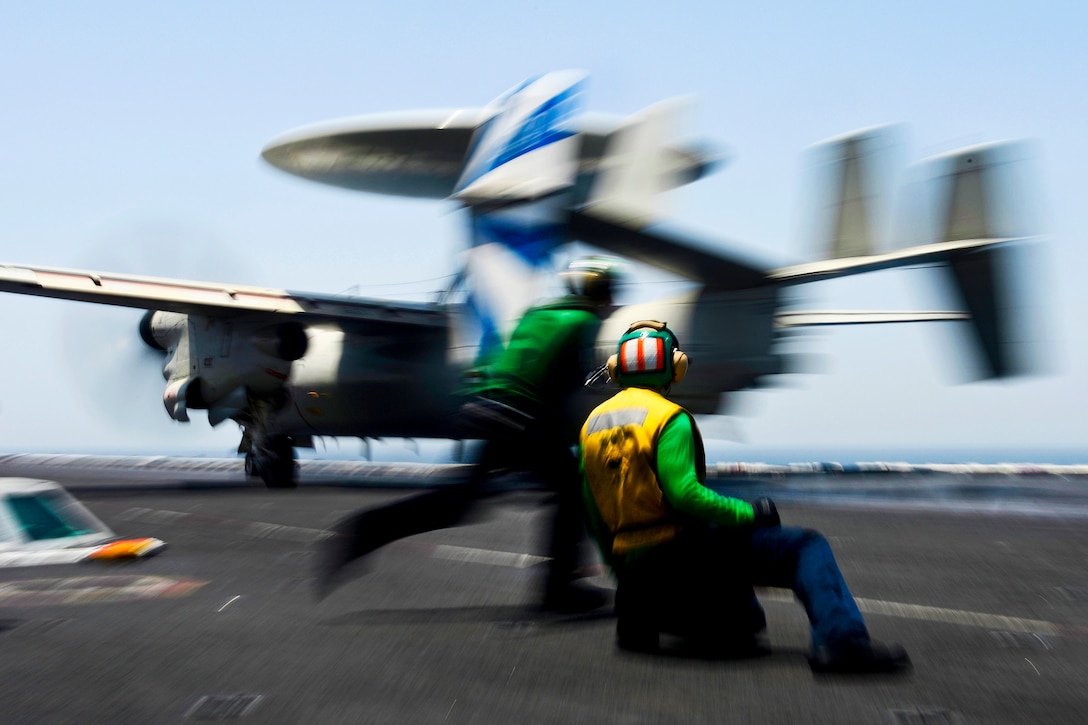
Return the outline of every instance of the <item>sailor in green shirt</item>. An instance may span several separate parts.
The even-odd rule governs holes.
[[[754,641],[754,635],[765,628],[765,619],[752,586],[790,587],[807,610],[812,636],[811,668],[823,672],[895,671],[910,665],[902,647],[873,642],[825,537],[810,529],[781,526],[777,509],[770,499],[748,502],[718,494],[705,486],[705,453],[697,425],[689,412],[665,397],[672,384],[683,380],[689,361],[666,324],[645,319],[630,326],[608,364],[610,377],[624,389],[593,410],[580,432],[583,493],[590,529],[619,583],[616,601],[618,645],[626,649],[656,651],[661,631],[727,642]]]
[[[607,602],[607,594],[599,588],[579,584],[579,547],[586,536],[577,461],[574,451],[581,422],[590,406],[583,383],[594,364],[592,353],[602,318],[611,312],[616,271],[610,259],[586,258],[573,261],[563,274],[570,294],[526,312],[501,350],[485,352],[470,383],[457,422],[462,438],[483,440],[482,451],[469,479],[349,516],[334,527],[334,536],[326,541],[317,581],[321,594],[330,590],[345,565],[392,541],[415,534],[465,523],[480,500],[504,491],[502,481],[494,481],[494,473],[508,470],[527,471],[554,494],[555,504],[548,542],[549,564],[543,592],[543,609],[570,612],[597,608]]]

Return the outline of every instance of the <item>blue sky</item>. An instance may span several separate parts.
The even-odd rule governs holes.
[[[1088,168],[1085,9],[1075,2],[754,3],[752,4],[627,2],[332,3],[8,3],[0,6],[0,134],[0,260],[219,280],[303,290],[417,298],[441,288],[463,243],[457,216],[443,203],[370,196],[314,185],[282,174],[258,159],[265,142],[300,125],[371,112],[480,106],[526,77],[562,67],[587,70],[589,110],[625,115],[666,97],[695,94],[688,132],[717,144],[732,159],[719,173],[669,195],[670,212],[678,223],[777,264],[806,261],[812,220],[804,215],[810,144],[852,129],[886,123],[905,123],[903,159],[914,160],[968,144],[1011,139],[1031,141],[1030,192],[1044,244],[1031,272],[1046,299],[1047,324],[1034,333],[1048,345],[1047,376],[958,386],[966,360],[945,331],[929,326],[834,329],[805,347],[827,359],[824,373],[784,377],[782,388],[737,395],[730,420],[707,422],[708,432],[744,440],[749,447],[973,447],[1078,446],[1088,397],[1081,318],[1088,308],[1081,276],[1088,242],[1083,173]],[[42,299],[0,297],[5,352],[0,367],[0,451],[97,449],[226,454],[239,437],[231,422],[212,431],[198,414],[190,425],[175,424],[163,412],[159,373],[144,361],[133,331],[139,313]],[[914,272],[832,285],[812,292],[817,307],[930,307],[931,281]],[[358,445],[342,442],[336,450],[355,455]]]

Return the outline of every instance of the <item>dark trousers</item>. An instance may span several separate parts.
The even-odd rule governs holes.
[[[676,540],[659,546],[618,573],[620,590],[617,594],[617,615],[623,620],[625,609],[639,611],[639,604],[624,592],[630,579],[638,584],[630,594],[645,592],[647,597],[654,597],[647,580],[665,584],[684,581],[662,595],[687,599],[674,604],[668,615],[704,618],[694,627],[704,626],[712,632],[731,627],[741,632],[758,630],[762,622],[762,612],[752,598],[752,586],[767,586],[791,589],[803,605],[810,623],[813,647],[856,638],[868,639],[867,628],[841,573],[826,538],[814,530],[795,527],[741,528],[711,528],[683,532]]]
[[[548,539],[549,568],[546,583],[547,591],[560,590],[576,577],[581,543],[585,535],[577,458],[568,444],[557,434],[558,428],[543,425],[515,434],[498,434],[487,440],[467,480],[426,491],[364,512],[366,533],[361,553],[365,553],[404,537],[472,522],[481,501],[509,490],[494,478],[505,471],[528,472],[553,493],[555,501]]]

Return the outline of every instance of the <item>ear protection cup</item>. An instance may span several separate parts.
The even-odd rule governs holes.
[[[617,378],[618,358],[618,354],[612,354],[607,360],[606,365],[610,382],[615,382]]]
[[[686,375],[689,364],[689,359],[686,353],[678,349],[674,349],[672,357],[674,373],[673,371],[672,383],[680,383]]]

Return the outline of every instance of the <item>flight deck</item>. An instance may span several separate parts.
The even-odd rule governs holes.
[[[480,523],[404,539],[374,554],[360,574],[320,602],[313,596],[314,548],[340,516],[408,494],[404,481],[360,481],[340,471],[321,478],[318,462],[303,462],[302,488],[270,491],[244,477],[240,461],[147,465],[52,463],[31,456],[0,459],[0,474],[56,479],[119,535],[155,536],[168,544],[164,553],[144,561],[0,568],[0,634],[5,650],[0,681],[0,711],[4,722],[350,722],[693,723],[697,722],[890,723],[1078,723],[1088,706],[1083,680],[1088,668],[1088,533],[1082,481],[1058,476],[942,479],[905,473],[894,485],[879,477],[731,478],[737,494],[775,496],[786,524],[816,527],[827,535],[875,638],[903,643],[914,661],[913,671],[895,676],[815,676],[806,664],[807,626],[802,609],[787,590],[762,590],[772,654],[743,660],[627,654],[614,648],[614,619],[608,609],[582,616],[548,616],[536,610],[547,512],[545,495],[528,487],[495,500]],[[607,590],[611,584],[589,549],[584,560],[591,582]]]

